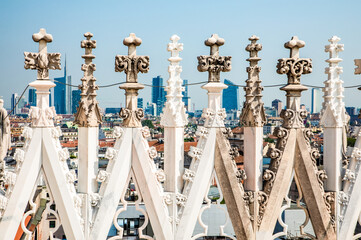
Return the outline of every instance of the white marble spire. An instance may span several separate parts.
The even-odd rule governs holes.
[[[173,42],[168,43],[167,51],[171,52],[171,57],[168,59],[170,63],[168,70],[169,74],[168,85],[165,89],[167,93],[166,97],[167,99],[165,106],[161,115],[161,124],[165,127],[184,127],[187,123],[187,116],[182,98],[183,97],[182,92],[184,91],[184,87],[182,87],[182,80],[179,74],[182,72],[182,68],[178,63],[183,59],[179,57],[179,52],[183,50],[183,44],[178,42],[180,38],[176,35],[174,35],[169,39]]]

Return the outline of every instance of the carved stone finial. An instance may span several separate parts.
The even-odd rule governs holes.
[[[93,75],[93,73],[96,69],[96,65],[92,61],[95,57],[92,53],[92,49],[96,49],[96,40],[92,40],[93,34],[89,32],[84,34],[85,40],[81,41],[81,48],[85,48],[85,55],[82,56],[86,62],[81,66],[81,70],[84,71],[84,75],[81,79],[82,83],[79,87],[81,90],[81,98],[75,117],[74,123],[79,125],[81,127],[98,127],[101,120],[101,116],[98,104],[96,97],[97,96],[96,91],[98,87],[95,83],[96,79]]]
[[[312,60],[308,58],[299,58],[299,49],[305,46],[305,42],[298,39],[295,35],[289,42],[285,43],[285,48],[290,48],[290,58],[283,58],[278,60],[277,69],[277,73],[282,74],[287,74],[288,80],[288,84],[280,89],[286,91],[287,103],[287,109],[281,111],[281,117],[284,118],[284,122],[283,126],[286,128],[297,128],[304,127],[303,123],[303,119],[308,116],[306,110],[300,110],[300,102],[301,92],[308,89],[300,83],[300,79],[302,74],[307,74],[312,72]]]
[[[24,52],[25,60],[25,64],[24,69],[35,69],[38,71],[37,78],[38,80],[49,79],[49,69],[61,69],[60,63],[60,59],[61,53],[47,53],[47,43],[52,42],[53,38],[51,34],[46,33],[46,30],[42,28],[38,33],[33,34],[32,38],[35,42],[39,42],[39,53]]]
[[[354,59],[355,65],[358,67],[356,68],[355,69],[355,74],[361,74],[361,59]]]
[[[122,85],[118,88],[126,90],[126,108],[121,109],[120,115],[123,119],[123,126],[128,127],[142,127],[140,120],[143,118],[144,114],[143,109],[137,109],[137,102],[138,90],[144,88],[143,85],[138,83],[137,76],[139,72],[143,73],[147,73],[149,69],[149,56],[136,56],[136,47],[141,45],[142,40],[132,33],[128,37],[124,39],[123,44],[128,47],[128,56],[120,55],[115,56],[115,71],[120,72],[124,71],[126,75],[126,83]]]
[[[328,80],[324,81],[325,86],[323,89],[324,94],[324,98],[323,107],[321,114],[321,120],[320,124],[325,127],[341,127],[347,124],[348,118],[345,112],[345,105],[343,101],[344,96],[343,95],[344,90],[343,85],[342,87],[343,82],[340,78],[340,74],[343,72],[343,68],[338,65],[342,60],[338,55],[338,53],[344,50],[344,45],[337,43],[341,40],[338,36],[334,36],[328,40],[330,44],[325,46],[325,52],[329,52],[329,56],[330,58],[325,61],[329,63],[329,67],[325,68],[325,73],[328,74]]]
[[[244,87],[246,100],[242,109],[241,122],[243,126],[252,127],[262,127],[266,121],[264,106],[262,99],[262,92],[263,88],[260,83],[262,82],[259,78],[259,72],[261,71],[261,67],[258,66],[258,62],[262,59],[258,57],[258,53],[262,48],[262,44],[256,43],[259,38],[253,35],[248,39],[252,42],[244,49],[249,52],[250,56],[247,60],[251,64],[247,69],[248,74],[248,78],[246,81],[246,87]]]
[[[198,71],[203,72],[208,71],[209,75],[208,82],[220,82],[220,72],[229,72],[231,69],[231,56],[219,56],[219,47],[223,45],[224,45],[225,41],[224,39],[219,37],[217,34],[213,34],[212,36],[205,41],[205,45],[210,47],[210,56],[206,56],[204,55],[198,56]]]
[[[166,97],[167,99],[163,112],[161,115],[161,125],[168,127],[184,127],[187,123],[187,115],[185,112],[184,104],[182,100],[183,95],[184,87],[182,87],[182,80],[180,74],[182,71],[182,67],[178,63],[182,60],[179,56],[179,52],[183,50],[183,44],[178,42],[180,38],[176,35],[173,35],[170,39],[172,42],[168,44],[167,50],[171,52],[171,56],[168,60],[170,61],[170,65],[168,69],[169,74],[168,85],[165,89],[167,93]]]

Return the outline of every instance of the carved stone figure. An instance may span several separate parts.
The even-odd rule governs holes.
[[[147,73],[149,69],[149,56],[136,56],[136,47],[141,45],[142,40],[132,33],[128,37],[124,39],[123,44],[128,47],[128,56],[118,55],[115,58],[115,71],[120,72],[124,71],[126,75],[126,83],[122,85],[118,88],[126,90],[126,107],[121,109],[120,116],[123,120],[123,126],[128,127],[142,127],[141,120],[144,116],[143,110],[137,108],[137,102],[138,90],[144,88],[143,85],[138,83],[137,76],[139,72],[143,73]]]
[[[96,48],[96,41],[91,39],[93,37],[93,33],[88,32],[83,35],[87,38],[81,42],[81,48],[85,48],[85,54],[81,57],[85,59],[85,63],[82,65],[81,70],[84,71],[84,75],[81,80],[83,84],[78,87],[81,89],[81,99],[79,103],[79,106],[75,115],[75,119],[74,123],[82,127],[97,127],[101,121],[101,116],[97,100],[96,99],[97,94],[96,93],[98,86],[95,84],[96,78],[94,78],[93,73],[96,69],[96,65],[91,60],[96,57],[92,53],[92,49]]]

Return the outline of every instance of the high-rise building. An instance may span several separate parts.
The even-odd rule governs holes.
[[[36,106],[36,89],[29,89],[28,96],[28,102],[30,106]]]
[[[11,110],[13,110],[12,113],[13,114],[15,115],[19,113],[18,108],[16,105],[19,99],[19,97],[17,93],[13,93],[15,94],[12,94],[11,101]]]
[[[322,92],[320,88],[312,88],[311,101],[311,113],[319,113],[321,111],[322,107]]]
[[[225,79],[224,78],[224,83],[227,85],[231,85],[227,87],[229,88],[223,90],[222,97],[222,107],[226,109],[227,113],[228,112],[232,110],[238,110],[239,108],[239,87],[237,86],[230,86],[235,84],[229,80]]]
[[[67,76],[66,69],[66,61],[65,59],[64,76],[59,78],[53,78],[57,81],[54,90],[54,103],[55,109],[57,114],[66,114],[70,112],[70,107],[71,103],[71,99],[69,97],[69,93],[70,95],[71,88],[67,88],[68,81],[71,81],[71,76]]]
[[[156,104],[157,106],[157,108],[156,115],[159,116],[164,106],[166,99],[166,92],[164,91],[163,84],[163,78],[160,76],[156,76],[158,77],[153,78],[152,83],[153,87],[152,88],[152,103]]]
[[[143,98],[138,98],[137,107],[138,108],[143,109]]]
[[[184,105],[187,111],[191,111],[191,99],[188,94],[188,80],[183,80],[183,85],[185,90],[181,93],[183,94],[182,100],[184,103]]]
[[[353,116],[357,115],[356,108],[354,107],[346,107],[346,109],[345,107],[346,111],[349,115],[349,116]]]
[[[278,99],[276,99],[272,101],[272,106],[275,110],[276,108],[277,116],[279,116],[282,110],[282,101]]]
[[[67,105],[66,112],[68,114],[70,114],[74,113],[71,111],[73,111],[72,106],[72,89],[71,85],[72,83],[71,76],[67,76],[67,94],[66,92],[67,96],[67,100],[66,101]]]
[[[73,90],[72,93],[72,101],[71,99],[72,105],[72,109],[71,113],[73,114],[76,113],[77,109],[79,106],[79,102],[81,98],[81,90]]]

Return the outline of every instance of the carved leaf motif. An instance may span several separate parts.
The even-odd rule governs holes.
[[[298,58],[300,59],[287,58],[283,58],[278,60],[279,61],[277,65],[277,73],[282,74],[286,74],[289,78],[289,84],[300,84],[300,78],[302,74],[308,74],[312,72],[312,60],[310,59],[306,59]]]

